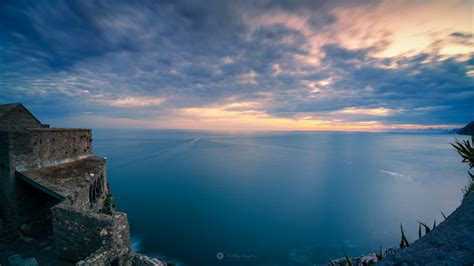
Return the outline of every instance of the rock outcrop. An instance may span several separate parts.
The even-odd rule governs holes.
[[[474,193],[472,193],[464,199],[462,204],[443,222],[428,234],[415,242],[410,247],[385,258],[376,265],[474,265]]]
[[[464,127],[458,130],[457,131],[456,133],[460,135],[469,135],[473,136],[474,134],[474,121],[472,121],[469,123]]]

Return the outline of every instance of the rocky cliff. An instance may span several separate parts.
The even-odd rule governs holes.
[[[465,198],[460,206],[443,222],[428,234],[422,238],[416,241],[409,247],[386,258],[376,265],[474,265],[474,193],[471,194]]]

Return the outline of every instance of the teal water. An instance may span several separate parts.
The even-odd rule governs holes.
[[[108,177],[119,210],[128,213],[135,248],[144,254],[163,257],[183,265],[312,265],[326,263],[328,258],[342,257],[342,245],[352,257],[384,247],[398,246],[400,236],[399,228],[402,223],[411,242],[417,238],[417,220],[430,224],[442,221],[441,211],[448,215],[459,205],[462,198],[462,188],[467,182],[467,166],[462,164],[450,144],[455,136],[432,134],[302,132],[251,133],[221,133],[160,130],[94,130],[94,149],[96,154],[107,157]]]

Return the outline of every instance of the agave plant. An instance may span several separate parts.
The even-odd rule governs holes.
[[[382,260],[384,257],[384,253],[382,249],[382,246],[380,246],[380,250],[375,252],[375,255],[378,261]]]
[[[402,225],[400,225],[401,231],[401,236],[400,249],[403,249],[409,247],[410,245],[404,233],[404,231]]]
[[[345,266],[351,266],[353,265],[351,260],[347,254],[343,246],[342,249],[344,254]]]
[[[436,225],[436,220],[434,220],[433,226],[430,230],[430,227],[424,223],[419,221],[417,221],[419,224],[419,226],[418,235],[420,239],[422,236],[422,226],[424,227],[425,231],[425,235],[429,233],[434,229],[436,228],[437,224]],[[441,212],[444,218],[446,219],[446,216]]]
[[[459,155],[463,158],[462,162],[467,162],[471,170],[474,166],[474,149],[471,145],[470,141],[468,140],[463,140],[461,143],[460,141],[456,139],[455,144],[451,144],[457,151]],[[470,172],[469,175],[474,178],[474,177]]]
[[[462,162],[465,162],[469,164],[469,168],[472,169],[474,166],[474,149],[469,140],[463,140],[461,143],[460,141],[456,139],[455,144],[451,144],[462,158]],[[468,172],[469,177],[470,176],[471,180],[470,184],[465,188],[465,196],[466,196],[471,193],[474,189],[474,174],[469,171]],[[474,143],[474,136],[472,136],[473,140]]]
[[[441,213],[444,219],[446,219],[447,218],[445,214],[441,211]]]

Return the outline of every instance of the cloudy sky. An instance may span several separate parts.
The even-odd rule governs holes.
[[[0,102],[22,102],[45,122],[58,126],[216,129],[315,130],[378,130],[456,127],[474,119],[474,5],[471,0],[419,1],[336,1],[192,1],[188,0],[156,1],[4,1],[0,1]]]

